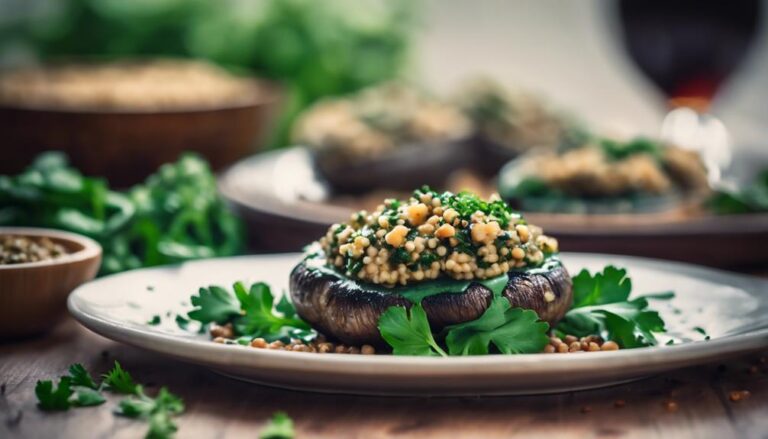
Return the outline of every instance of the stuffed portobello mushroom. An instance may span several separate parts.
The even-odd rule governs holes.
[[[544,235],[539,227],[529,224],[498,197],[485,201],[470,193],[438,193],[425,187],[418,190],[406,201],[388,199],[371,213],[364,211],[353,214],[347,223],[333,225],[323,237],[311,247],[307,257],[293,269],[290,278],[290,295],[299,315],[321,333],[348,343],[382,343],[378,323],[383,311],[392,306],[409,307],[419,302],[425,310],[431,327],[437,331],[451,325],[475,320],[485,312],[494,297],[500,295],[509,300],[511,306],[535,311],[540,319],[554,326],[572,305],[572,280],[557,256],[558,244],[554,238]]]

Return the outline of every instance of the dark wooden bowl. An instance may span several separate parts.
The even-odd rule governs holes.
[[[140,182],[164,163],[174,161],[184,151],[195,151],[204,156],[217,171],[254,152],[258,148],[268,132],[279,102],[280,93],[275,85],[257,81],[261,93],[253,102],[228,106],[224,104],[215,108],[156,111],[103,111],[42,108],[0,107],[0,150],[4,154],[0,164],[0,174],[14,174],[20,172],[42,151],[59,150],[69,155],[73,165],[87,175],[108,176],[113,186],[124,187]]]

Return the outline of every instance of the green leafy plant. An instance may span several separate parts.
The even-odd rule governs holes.
[[[115,413],[126,417],[143,419],[148,422],[149,428],[145,436],[148,439],[170,439],[178,429],[172,418],[184,411],[183,401],[163,387],[159,391],[156,397],[152,398],[145,393],[141,385],[136,384],[130,374],[122,368],[119,362],[115,361],[113,368],[103,376],[102,384],[97,384],[87,370],[80,364],[73,364],[69,369],[69,375],[61,378],[56,387],[51,380],[38,381],[35,390],[39,406],[42,410],[51,411],[56,410],[63,411],[73,407],[82,407],[98,405],[107,401],[101,391],[106,390],[131,396],[120,401]]]
[[[262,282],[254,283],[248,288],[241,282],[236,282],[233,286],[234,293],[218,286],[211,286],[207,288],[200,288],[198,294],[191,297],[191,303],[195,308],[186,315],[190,318],[205,325],[211,323],[224,324],[231,323],[236,336],[248,338],[262,337],[270,341],[278,340],[289,341],[292,337],[307,341],[311,340],[317,335],[307,323],[296,316],[295,308],[285,296],[276,304],[270,287]]]
[[[68,165],[65,155],[51,152],[41,155],[23,173],[16,176],[0,176],[0,225],[52,227],[86,235],[98,241],[103,247],[102,275],[142,267],[172,263],[192,259],[236,254],[240,251],[243,233],[241,223],[229,210],[217,192],[215,178],[203,159],[193,154],[185,154],[176,163],[164,165],[142,185],[136,186],[126,193],[112,192],[104,179],[87,177]]]
[[[44,60],[66,57],[108,59],[156,56],[188,57],[211,60],[237,73],[254,74],[283,82],[286,97],[277,132],[272,141],[275,146],[285,146],[294,116],[310,103],[324,96],[348,93],[396,76],[406,63],[411,36],[417,28],[419,3],[409,0],[372,1],[348,0],[332,0],[320,2],[308,0],[262,1],[245,2],[228,0],[212,2],[206,0],[148,1],[128,5],[119,1],[89,0],[61,0],[59,7],[47,9],[46,13],[12,14],[0,27],[0,56],[15,51],[22,45]]]
[[[259,439],[293,439],[295,435],[294,427],[292,419],[284,412],[276,412],[266,426],[259,435]]]
[[[570,334],[580,337],[591,335],[599,335],[608,340],[615,340],[622,348],[633,348],[654,345],[658,343],[653,333],[665,333],[665,324],[657,312],[650,309],[648,299],[668,299],[674,296],[671,292],[639,297],[631,300],[629,298],[632,288],[631,281],[627,276],[626,270],[607,265],[602,272],[592,275],[586,270],[582,270],[573,280],[574,304],[556,328],[559,335]]]

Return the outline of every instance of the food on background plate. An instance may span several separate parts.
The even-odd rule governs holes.
[[[705,193],[708,189],[705,167],[695,152],[643,138],[639,138],[626,142],[621,142],[608,139],[594,139],[580,146],[546,152],[536,151],[507,164],[499,174],[499,193],[516,207],[526,211],[585,213],[613,213],[662,210],[673,206],[676,202]]]
[[[706,202],[706,207],[713,212],[717,214],[742,214],[768,212],[768,169],[764,169],[757,177],[752,184],[747,187],[740,190],[735,190],[717,189]]]
[[[462,142],[471,135],[472,123],[458,108],[404,83],[385,83],[350,96],[323,100],[306,110],[298,119],[294,127],[293,139],[296,143],[308,146],[313,152],[317,167],[327,181],[339,192],[357,193],[376,188],[400,189],[411,188],[419,182],[441,183],[446,173],[462,164],[462,155],[466,149]]]
[[[386,200],[375,212],[354,214],[347,223],[332,226],[327,234],[309,248],[306,257],[291,271],[289,293],[276,300],[268,284],[235,282],[233,292],[218,286],[203,287],[190,299],[194,308],[186,316],[202,325],[216,342],[260,348],[301,352],[369,354],[391,352],[396,355],[460,355],[590,352],[657,345],[656,334],[665,332],[665,323],[650,306],[650,301],[672,298],[672,292],[630,298],[632,283],[625,270],[611,266],[596,274],[583,270],[572,280],[558,258],[558,242],[530,224],[498,198],[486,201],[470,193],[437,193],[423,186],[408,201]],[[185,330],[189,322],[186,317],[177,316],[177,321]]]
[[[551,107],[543,98],[535,94],[519,90],[508,90],[492,80],[482,79],[469,83],[461,90],[457,99],[459,104],[475,125],[474,147],[479,149],[477,164],[480,169],[491,175],[495,175],[504,163],[525,152],[535,148],[554,150],[558,148],[581,144],[587,137],[585,129],[568,115]]]
[[[63,256],[69,253],[66,248],[47,237],[31,237],[15,235],[0,235],[0,265],[37,262],[55,259]]]
[[[215,179],[206,162],[197,155],[186,154],[175,163],[164,165],[143,183],[125,192],[111,191],[104,179],[84,176],[78,171],[68,165],[66,157],[58,153],[42,154],[24,173],[14,176],[0,176],[0,225],[46,227],[74,232],[93,238],[103,246],[102,275],[147,266],[152,266],[200,258],[232,255],[239,252],[243,244],[242,226],[218,194]]]
[[[135,111],[186,110],[192,108],[216,108],[223,103],[232,104],[253,102],[260,92],[253,80],[237,77],[218,67],[202,61],[160,59],[156,60],[119,61],[108,63],[74,63],[24,68],[8,71],[0,76],[0,106],[106,111]]]

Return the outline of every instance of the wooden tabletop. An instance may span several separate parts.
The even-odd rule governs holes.
[[[37,380],[54,378],[65,373],[71,363],[82,362],[94,375],[104,373],[116,359],[153,393],[162,384],[184,399],[187,410],[178,420],[178,438],[225,438],[256,437],[274,411],[283,410],[295,420],[298,438],[429,438],[590,437],[760,438],[768,437],[768,357],[758,355],[733,359],[721,364],[702,366],[607,389],[542,396],[506,397],[419,398],[324,395],[277,389],[236,381],[200,367],[183,363],[105,339],[81,327],[73,321],[68,321],[46,336],[25,341],[0,344],[0,438],[136,438],[144,436],[147,424],[112,415],[117,399],[112,396],[105,405],[56,413],[41,412],[37,407],[33,389]],[[750,391],[748,398],[735,402],[730,399],[731,391]]]

